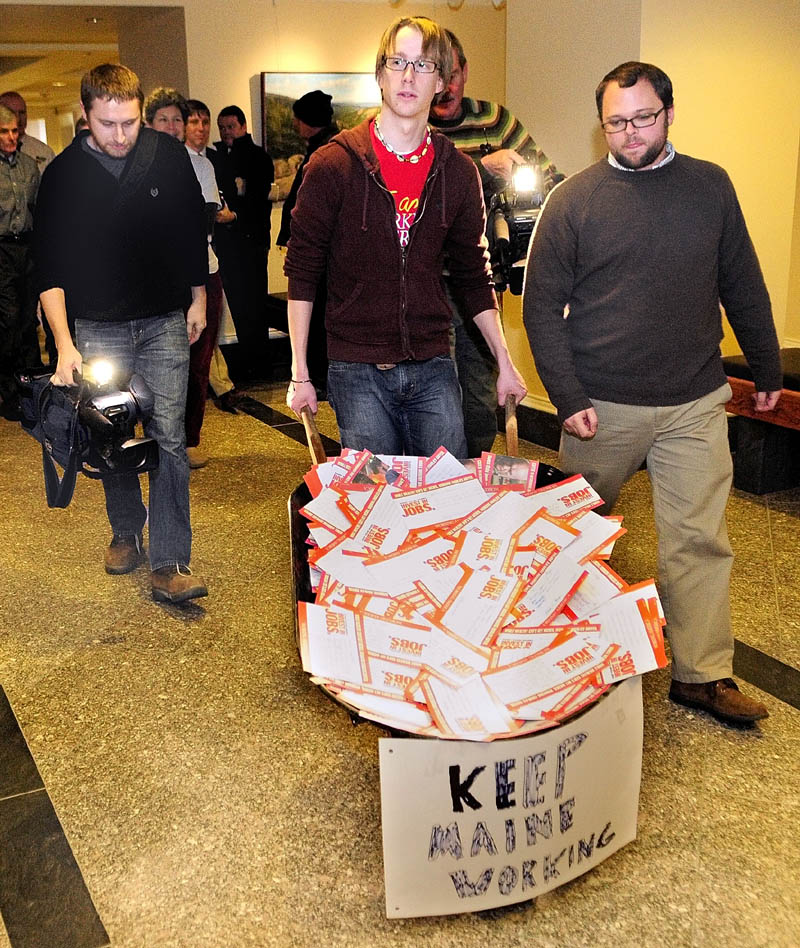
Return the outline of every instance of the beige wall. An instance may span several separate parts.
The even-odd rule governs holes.
[[[640,0],[604,0],[602,5],[586,0],[563,0],[549,8],[540,4],[510,3],[507,12],[507,104],[526,126],[537,143],[562,171],[571,175],[603,155],[603,135],[598,131],[594,102],[594,90],[599,80],[614,64],[639,57],[640,25]],[[529,391],[528,403],[541,408],[550,407],[545,391],[536,373],[522,322],[520,298],[505,293],[504,322],[512,356],[526,380]]]
[[[450,11],[445,2],[404,4],[394,9],[384,0],[276,0],[269,4],[244,0],[223,7],[215,0],[186,0],[186,14],[190,92],[216,109],[236,101],[251,114],[256,135],[260,135],[259,73],[263,71],[300,71],[304,72],[373,71],[377,44],[384,29],[400,14],[429,15],[455,31],[467,46],[492,49],[492,56],[479,64],[474,83],[492,97],[502,98],[505,91],[505,12],[494,10],[486,0],[468,2],[458,11]]]
[[[603,139],[598,130],[594,105],[594,90],[600,78],[616,63],[638,58],[640,38],[640,0],[603,0],[602,4],[587,0],[562,0],[550,6],[534,3],[509,3],[507,13],[507,105],[520,119],[543,150],[563,172],[571,174],[588,165],[603,153]]]
[[[729,172],[739,196],[771,295],[778,334],[788,344],[800,345],[800,183],[797,145],[800,132],[800,5],[796,0],[648,0],[610,0],[599,5],[585,0],[562,0],[551,17],[543,18],[538,4],[508,5],[507,99],[512,109],[526,122],[537,141],[562,169],[572,173],[604,153],[602,138],[597,132],[592,93],[603,73],[630,58],[655,62],[668,72],[675,86],[676,118],[670,135],[679,150],[721,164]],[[526,341],[514,322],[517,305],[508,306],[515,358],[530,367]],[[531,391],[541,394],[541,385],[529,367]],[[738,350],[730,334],[723,345],[726,351]]]
[[[786,336],[789,280],[798,164],[797,142],[800,128],[800,4],[793,0],[672,0],[669,9],[653,0],[644,0],[642,20],[642,56],[661,65],[671,76],[675,87],[676,117],[671,136],[678,149],[723,165],[733,180],[769,287],[779,339]]]
[[[798,142],[797,169],[797,178],[795,190],[794,221],[791,251],[787,312],[784,341],[785,345],[800,348],[800,136]]]
[[[140,11],[121,17],[119,33],[119,62],[131,66],[140,78],[145,95],[158,86],[165,86],[184,90],[188,89],[187,48],[183,8],[153,9],[144,15]]]

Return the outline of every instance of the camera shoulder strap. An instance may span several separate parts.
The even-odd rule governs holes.
[[[115,202],[117,209],[121,208],[129,198],[135,194],[143,181],[153,162],[158,144],[158,133],[148,128],[142,128],[132,155],[130,164],[123,175]]]
[[[71,412],[68,435],[70,449],[66,464],[60,477],[53,455],[52,443],[43,436],[42,445],[43,470],[47,503],[50,508],[66,508],[71,502],[75,489],[78,471],[81,463],[80,440],[78,428],[79,422],[77,402]],[[40,419],[47,408],[47,404],[52,400],[54,386],[49,384],[40,391],[38,406]]]
[[[70,503],[73,496],[76,484],[78,469],[78,455],[77,450],[71,453],[68,464],[59,479],[56,465],[45,444],[43,444],[42,448],[45,491],[48,507],[53,508],[66,508]]]

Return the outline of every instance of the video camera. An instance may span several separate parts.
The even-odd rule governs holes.
[[[150,420],[154,405],[153,393],[142,377],[134,373],[127,382],[127,388],[115,388],[110,375],[107,381],[98,382],[98,364],[91,365],[95,382],[88,382],[78,408],[79,415],[91,433],[88,463],[94,467],[97,478],[113,474],[132,473],[139,474],[156,469],[158,465],[158,444],[151,438],[136,438],[135,433],[136,423]],[[84,464],[84,473],[91,475]]]
[[[491,198],[487,212],[487,231],[495,289],[501,293],[507,289],[516,296],[522,293],[524,270],[528,247],[536,222],[545,198],[544,184],[540,167],[530,164],[516,165],[510,184]]]
[[[53,372],[18,375],[24,428],[47,447],[51,455],[64,467],[66,458],[58,457],[75,451],[74,444],[79,443],[79,470],[91,478],[102,478],[111,475],[148,472],[158,467],[158,444],[151,438],[135,436],[136,423],[148,420],[152,414],[154,403],[153,393],[141,376],[135,374],[121,384],[115,384],[113,367],[102,359],[85,364],[83,377],[75,372],[75,386],[53,386],[48,383]],[[79,429],[76,438],[67,430],[70,425]],[[70,424],[68,416],[76,414],[78,419]]]

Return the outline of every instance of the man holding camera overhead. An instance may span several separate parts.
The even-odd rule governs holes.
[[[457,148],[475,162],[481,176],[485,203],[488,211],[493,197],[503,191],[511,180],[515,168],[524,162],[539,169],[542,192],[548,192],[564,177],[536,144],[521,122],[501,104],[464,97],[464,90],[469,74],[469,67],[462,45],[453,32],[445,30],[452,47],[453,62],[449,80],[442,94],[432,104],[429,119],[431,125],[450,139]],[[497,430],[495,386],[497,366],[491,352],[474,326],[464,319],[454,301],[455,358],[462,395],[462,406],[469,457],[479,457],[482,451],[491,451]]]
[[[159,467],[149,475],[149,552],[153,599],[177,603],[207,595],[206,585],[189,568],[191,545],[188,463],[185,450],[184,418],[190,347],[205,327],[205,285],[208,265],[203,198],[184,146],[173,138],[142,126],[143,95],[137,75],[122,65],[102,65],[84,75],[81,85],[82,110],[89,126],[49,166],[43,179],[33,225],[40,297],[59,352],[54,384],[70,385],[84,358],[104,357],[112,362],[120,380],[133,373],[141,375],[154,394],[155,406],[144,433],[159,443]],[[107,573],[125,574],[136,567],[142,554],[142,533],[148,514],[142,500],[138,475],[124,474],[103,479],[107,511],[114,536],[104,558]],[[69,335],[67,312],[75,319],[77,349]]]

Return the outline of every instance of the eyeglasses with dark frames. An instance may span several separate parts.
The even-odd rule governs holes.
[[[645,112],[628,119],[622,118],[614,118],[601,123],[601,126],[605,132],[612,134],[624,131],[629,123],[635,128],[644,128],[653,126],[656,122],[657,118],[667,107],[662,105],[662,108],[655,112]]]
[[[430,74],[436,72],[438,67],[435,61],[425,59],[413,60],[406,59],[398,56],[386,56],[383,61],[386,68],[392,71],[404,72],[410,64],[413,66],[415,72],[423,74]]]

